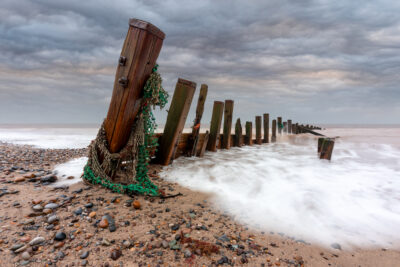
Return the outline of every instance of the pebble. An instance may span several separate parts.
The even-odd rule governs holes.
[[[55,215],[53,215],[49,217],[47,221],[49,224],[52,224],[59,221],[59,218]]]
[[[28,245],[34,246],[44,242],[45,240],[46,239],[40,236],[38,236],[36,237],[28,243],[30,244]]]
[[[141,207],[141,203],[137,200],[136,199],[133,203],[133,207],[136,209],[140,209]]]
[[[114,261],[118,259],[122,254],[120,250],[118,249],[113,249],[111,252],[110,258],[114,260]]]
[[[340,244],[337,243],[333,243],[332,245],[331,243],[331,247],[335,249],[341,250],[341,248]]]
[[[79,208],[78,209],[74,211],[74,214],[78,216],[79,215],[81,215],[83,211],[81,207]]]
[[[31,208],[35,211],[38,211],[39,212],[43,210],[43,206],[42,206],[39,204],[35,205]]]
[[[115,221],[109,214],[105,214],[102,218],[102,220],[107,220],[108,224],[109,231],[112,232],[116,231],[117,228],[116,227]]]
[[[26,252],[23,252],[21,257],[22,257],[23,260],[29,260],[30,258],[30,254],[29,253],[25,251]]]
[[[24,246],[24,244],[14,244],[10,249],[10,250],[15,251]]]
[[[106,218],[102,218],[100,222],[98,223],[98,227],[103,228],[107,228],[109,224],[107,219]]]
[[[62,241],[66,239],[66,234],[63,232],[57,232],[54,238],[54,240],[58,241]]]
[[[43,208],[48,209],[52,209],[50,210],[58,208],[60,206],[58,204],[54,203],[50,203],[44,206],[46,207]]]
[[[185,249],[184,252],[184,257],[187,258],[191,257],[192,255],[191,251],[189,249]]]
[[[56,181],[57,180],[57,176],[53,175],[47,175],[45,176],[40,178],[40,182],[43,183],[52,183]]]
[[[89,255],[89,251],[85,251],[81,254],[80,259],[86,259]]]
[[[96,212],[94,211],[92,212],[90,212],[89,215],[90,218],[94,218],[96,216]]]

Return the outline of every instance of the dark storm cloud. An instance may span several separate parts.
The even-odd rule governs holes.
[[[243,119],[252,119],[253,115],[268,112],[273,116],[281,115],[301,121],[326,122],[375,122],[394,123],[399,115],[400,32],[399,5],[396,1],[329,1],[325,0],[283,1],[129,1],[54,1],[50,0],[28,1],[6,1],[2,2],[0,9],[0,122],[100,122],[106,113],[112,89],[117,60],[128,26],[128,18],[134,17],[150,21],[164,31],[167,37],[158,60],[166,89],[172,93],[177,77],[187,78],[198,83],[207,83],[210,88],[205,117],[208,121],[213,100],[235,99],[235,113]],[[161,121],[165,116],[165,112],[157,113]]]

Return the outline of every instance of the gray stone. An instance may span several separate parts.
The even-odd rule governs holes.
[[[46,239],[40,236],[38,236],[36,237],[29,242],[29,245],[33,246],[43,243],[45,240]]]
[[[333,243],[332,245],[331,243],[331,247],[335,249],[341,250],[341,248],[340,244],[337,243]]]
[[[86,259],[89,255],[89,251],[85,251],[80,255],[80,259]]]
[[[51,224],[55,223],[55,222],[59,221],[59,217],[58,219],[57,215],[53,215],[49,217],[48,216],[47,222]]]
[[[43,208],[48,209],[52,209],[52,210],[57,208],[60,206],[58,204],[54,203],[50,203],[44,206],[46,207]]]
[[[185,249],[184,252],[184,257],[187,258],[191,257],[192,255],[191,251],[189,249]]]
[[[30,254],[29,253],[25,251],[26,252],[23,252],[21,256],[23,260],[29,260],[30,258]]]
[[[39,203],[38,205],[34,205],[32,208],[33,210],[39,212],[43,210],[43,205],[42,207]]]

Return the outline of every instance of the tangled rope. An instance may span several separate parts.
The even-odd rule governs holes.
[[[158,64],[153,69],[151,74],[144,87],[144,95],[141,110],[138,115],[133,127],[128,141],[124,148],[118,153],[110,153],[108,146],[104,128],[104,123],[100,128],[97,137],[89,146],[89,159],[84,169],[83,178],[88,182],[94,184],[98,184],[111,190],[117,193],[125,193],[131,195],[140,194],[144,195],[159,196],[165,195],[156,185],[151,182],[148,175],[148,166],[152,156],[156,152],[158,144],[154,132],[157,126],[150,106],[163,108],[166,104],[168,99],[168,93],[162,88],[162,78],[157,72]],[[113,178],[117,176],[122,176],[128,184],[114,183]],[[102,162],[99,158],[99,153],[102,157]]]

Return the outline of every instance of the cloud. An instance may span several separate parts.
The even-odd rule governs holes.
[[[31,1],[23,0],[19,1],[5,0],[0,8],[0,112],[0,123],[53,122],[100,122],[106,114],[113,84],[117,61],[128,26],[128,18],[134,17],[150,21],[167,33],[158,61],[164,81],[164,87],[172,94],[177,78],[181,77],[209,85],[209,94],[204,119],[209,120],[213,100],[235,99],[234,116],[252,120],[254,115],[270,112],[272,116],[281,116],[304,122],[341,122],[354,123],[366,120],[364,114],[370,114],[371,123],[383,121],[372,114],[386,116],[385,123],[398,123],[400,95],[398,85],[400,81],[400,34],[399,3],[387,0],[365,1],[290,0],[254,1],[184,1],[127,1],[55,1],[47,0]],[[156,112],[160,122],[165,119],[165,112]],[[193,119],[192,111],[187,122]]]

